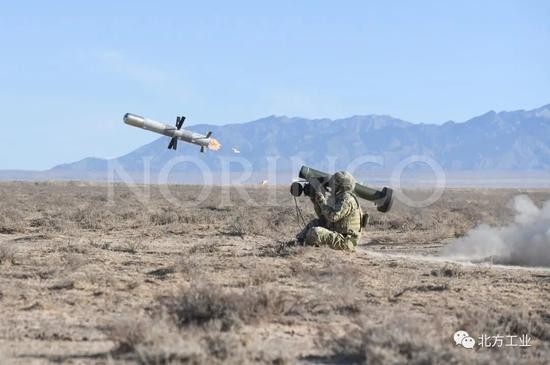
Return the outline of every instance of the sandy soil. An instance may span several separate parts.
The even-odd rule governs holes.
[[[513,217],[506,203],[516,194],[526,193],[539,203],[550,198],[550,190],[447,190],[441,199],[426,209],[412,208],[397,203],[389,214],[380,214],[364,201],[364,208],[371,213],[371,224],[354,254],[320,248],[287,245],[299,227],[292,199],[283,187],[272,190],[250,187],[245,198],[239,191],[214,189],[205,200],[197,199],[203,188],[190,186],[154,187],[149,188],[78,183],[1,183],[0,190],[0,364],[93,364],[264,363],[285,364],[302,363],[437,364],[441,363],[544,364],[550,359],[550,270],[457,262],[439,256],[443,245],[480,223],[504,224]],[[462,328],[473,337],[529,334],[531,347],[504,347],[466,349],[453,343],[453,333]],[[306,200],[299,201],[307,217],[313,213]]]

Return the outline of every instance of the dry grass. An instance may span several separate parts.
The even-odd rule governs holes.
[[[499,269],[489,265],[467,266],[424,259],[437,253],[447,239],[460,235],[479,223],[502,224],[512,218],[507,203],[517,190],[448,190],[436,204],[421,210],[396,203],[393,210],[384,216],[362,201],[372,220],[356,254],[293,245],[291,241],[300,228],[286,187],[277,190],[275,204],[267,204],[265,189],[248,188],[249,202],[234,189],[228,193],[216,187],[206,201],[197,202],[201,187],[169,186],[170,194],[181,204],[173,205],[160,188],[116,186],[111,190],[103,185],[72,183],[0,183],[0,350],[7,363],[207,364],[364,363],[372,364],[507,363],[543,364],[549,355],[550,329],[550,274],[544,271]],[[477,335],[484,333],[531,334],[534,346],[527,349],[460,349],[453,344],[451,336],[459,327]],[[527,193],[537,202],[550,198],[549,191],[532,191]],[[311,208],[305,200],[302,205],[306,218],[314,216]]]

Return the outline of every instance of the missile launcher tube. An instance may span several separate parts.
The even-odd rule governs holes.
[[[390,210],[393,202],[393,189],[385,187],[380,190],[378,190],[356,183],[354,191],[356,195],[363,199],[374,202],[377,207],[377,210],[381,212],[386,212]],[[299,173],[299,177],[307,180],[318,179],[326,182],[332,176],[329,174],[303,165]]]

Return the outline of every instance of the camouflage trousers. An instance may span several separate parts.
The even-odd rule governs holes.
[[[351,251],[355,250],[355,246],[357,245],[357,238],[345,236],[341,234],[330,230],[319,225],[321,221],[317,220],[313,220],[297,235],[297,239],[304,242],[306,245],[319,246],[327,246],[337,250],[346,250]]]

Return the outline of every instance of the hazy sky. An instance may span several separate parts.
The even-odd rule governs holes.
[[[115,157],[158,137],[150,133],[123,125],[123,113],[131,112],[170,122],[179,114],[187,115],[189,124],[246,122],[271,114],[294,116],[337,118],[360,114],[388,114],[414,122],[440,123],[449,120],[462,121],[490,110],[530,109],[550,103],[550,1],[279,1],[146,1],[24,1],[0,2],[0,127],[0,169],[44,169],[88,156]]]

